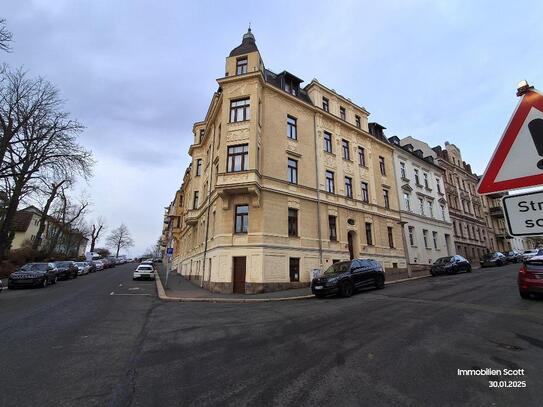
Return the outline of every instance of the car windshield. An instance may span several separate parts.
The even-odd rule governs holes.
[[[46,263],[28,263],[30,264],[26,264],[20,268],[22,269],[20,270],[27,271],[46,271],[48,267],[48,264]]]
[[[69,267],[71,264],[71,262],[66,262],[67,261],[63,262],[56,262],[55,265],[57,267]]]
[[[87,264],[83,262],[76,262],[78,263],[74,263],[78,266],[84,267],[88,265]]]
[[[447,256],[449,257],[443,257],[436,260],[435,264],[445,264],[449,263],[452,259],[452,256]]]
[[[484,259],[488,259],[492,258],[496,256],[496,253],[488,253],[483,256]]]
[[[343,262],[338,262],[331,265],[324,273],[325,275],[341,273],[348,271],[351,263],[350,261],[345,261]]]

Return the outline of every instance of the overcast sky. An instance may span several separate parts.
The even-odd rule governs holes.
[[[517,102],[515,87],[522,78],[543,88],[543,2],[539,1],[346,1],[290,1],[258,2],[101,0],[3,0],[0,12],[14,36],[13,53],[0,55],[0,62],[24,67],[33,75],[45,77],[59,87],[67,109],[87,127],[80,142],[93,151],[97,162],[93,179],[84,187],[94,203],[92,217],[104,215],[110,228],[125,222],[137,243],[130,253],[137,255],[153,244],[161,233],[164,207],[170,202],[189,161],[188,148],[192,140],[192,124],[203,119],[230,50],[238,45],[250,22],[266,67],[275,71],[288,70],[308,83],[313,77],[369,110],[371,120],[387,126],[387,135],[413,136],[427,141],[431,146],[449,141],[461,148],[465,160],[481,174]]]

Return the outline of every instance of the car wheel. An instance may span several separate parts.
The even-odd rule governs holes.
[[[56,284],[57,282],[58,277],[56,275],[52,281],[52,284]]]
[[[375,287],[378,289],[383,289],[385,285],[385,281],[384,277],[379,275],[375,279]]]
[[[472,270],[471,266],[468,266],[466,270],[467,273],[471,273],[472,271]]]
[[[353,286],[351,282],[347,281],[346,281],[342,283],[340,287],[339,293],[341,297],[348,297],[352,296],[353,292]]]
[[[519,290],[520,297],[523,299],[530,299],[531,297],[530,293],[525,291]]]
[[[430,273],[432,277],[435,277],[436,275],[435,271],[431,270]]]

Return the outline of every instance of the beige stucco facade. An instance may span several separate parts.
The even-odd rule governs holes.
[[[194,142],[189,151],[193,161],[185,173],[182,185],[167,211],[168,222],[164,233],[174,251],[172,266],[180,273],[214,291],[251,293],[309,284],[312,269],[327,267],[334,261],[356,257],[371,257],[381,262],[386,270],[405,268],[393,159],[393,147],[386,141],[369,133],[368,112],[314,80],[302,89],[299,79],[287,72],[276,74],[265,68],[252,36],[249,32],[243,42],[226,60],[225,76],[217,80],[220,87],[213,97],[204,120],[194,125]],[[248,105],[242,121],[233,116],[231,104],[241,100]],[[227,156],[233,147],[244,150],[242,168]],[[367,184],[367,201],[362,191],[362,182]],[[235,229],[244,222],[248,225],[246,231]],[[333,192],[325,176],[333,177]],[[328,112],[323,108],[323,97],[328,101]],[[292,129],[288,122],[295,122],[295,138]],[[364,161],[358,158],[363,147]],[[239,68],[240,59],[247,67]],[[295,176],[289,166],[296,166]],[[335,234],[331,231],[335,219]]]

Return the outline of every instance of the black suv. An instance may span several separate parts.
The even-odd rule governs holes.
[[[8,289],[14,289],[20,287],[47,287],[48,284],[55,284],[57,280],[53,263],[27,263],[14,272],[10,274],[8,281]]]
[[[56,268],[56,272],[58,279],[62,279],[77,278],[78,274],[78,268],[73,261],[59,261],[54,263]]]
[[[312,280],[311,285],[311,289],[314,295],[319,298],[331,294],[338,294],[343,297],[350,297],[356,289],[368,287],[384,288],[385,280],[385,276],[382,266],[377,261],[369,259],[353,259],[355,260],[338,262],[333,264],[320,276]]]

